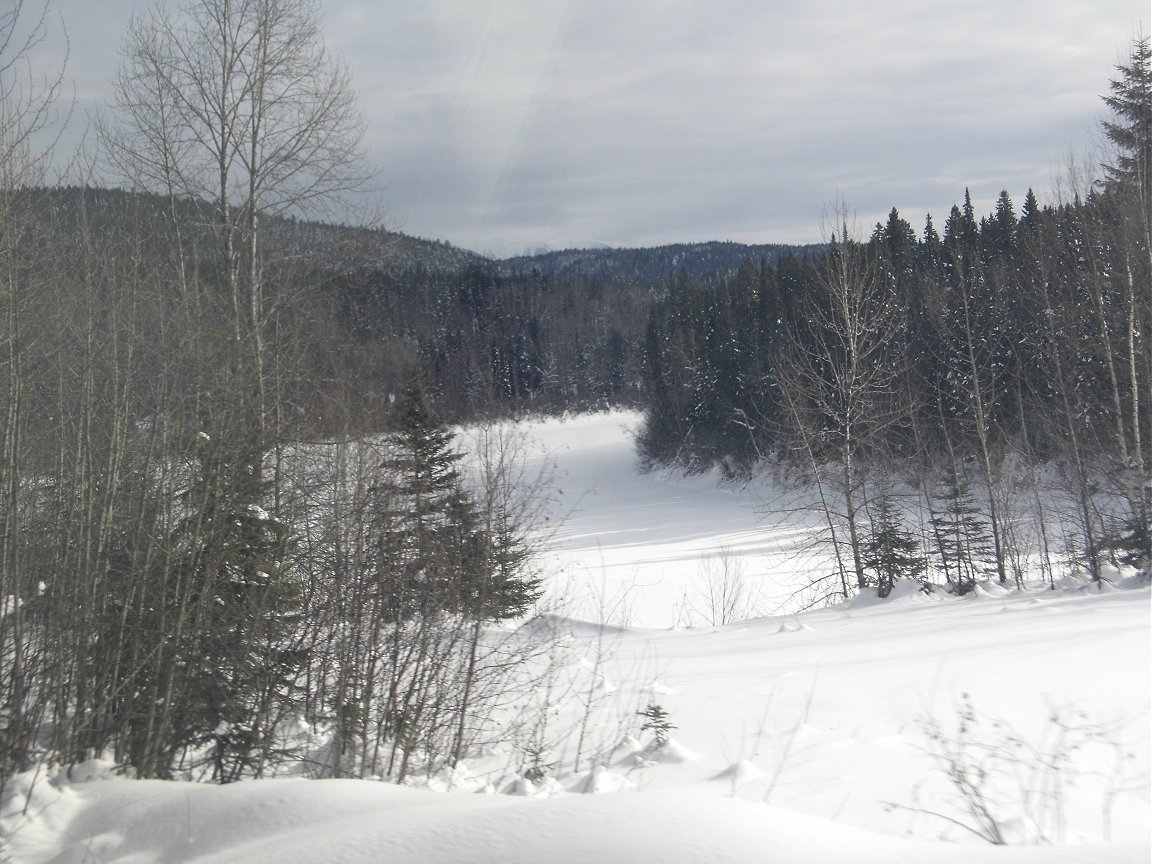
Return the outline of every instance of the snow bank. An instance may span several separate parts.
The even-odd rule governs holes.
[[[262,781],[215,788],[186,784],[119,781],[76,789],[86,804],[59,845],[37,850],[27,843],[18,844],[19,860],[28,864],[77,864],[95,861],[140,864],[310,864],[333,861],[344,864],[494,862],[514,864],[613,862],[773,862],[777,864],[868,864],[997,862],[1004,864],[1147,861],[1148,847],[1137,844],[1060,849],[951,846],[886,837],[765,805],[689,790],[536,798],[435,793],[361,781]]]

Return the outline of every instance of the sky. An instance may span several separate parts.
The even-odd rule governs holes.
[[[547,248],[628,247],[711,240],[802,243],[822,240],[828,213],[843,205],[864,234],[894,206],[919,230],[929,212],[939,225],[968,188],[979,213],[990,213],[1002,188],[1021,203],[1028,187],[1050,202],[1069,162],[1099,162],[1101,97],[1137,35],[1149,32],[1148,0],[888,0],[884,3],[832,0],[321,0],[327,46],[348,65],[366,123],[365,148],[386,227],[500,256]],[[108,98],[125,26],[149,4],[124,0],[50,0],[69,35],[67,76],[75,84],[77,126]],[[56,37],[44,49],[64,56]]]

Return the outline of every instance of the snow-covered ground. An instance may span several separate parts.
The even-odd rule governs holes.
[[[714,478],[635,473],[626,415],[599,415],[531,426],[554,465],[563,520],[552,535],[547,561],[553,605],[572,617],[544,618],[538,626],[555,628],[557,651],[577,673],[578,686],[524,695],[524,705],[547,702],[556,710],[540,762],[553,766],[535,785],[514,778],[515,754],[493,751],[433,790],[361,781],[268,780],[223,786],[119,780],[100,762],[72,769],[71,775],[20,777],[3,816],[7,855],[13,862],[433,862],[766,861],[779,862],[1147,862],[1149,858],[1149,724],[1152,617],[1148,590],[1129,582],[1101,594],[1069,578],[1055,591],[1004,592],[992,586],[962,600],[902,585],[884,602],[869,597],[802,614],[788,611],[724,626],[709,625],[708,575],[739,567],[754,611],[788,610],[787,597],[807,577],[790,568],[796,523],[766,512],[766,487],[718,486]],[[637,713],[652,705],[667,713],[669,742],[658,748]],[[1017,847],[996,849],[976,835],[996,830]],[[981,779],[979,788],[963,795],[949,777]]]
[[[730,592],[738,582],[740,593],[728,606],[742,618],[795,610],[810,597],[803,589],[813,574],[828,572],[828,559],[810,551],[804,542],[817,518],[814,512],[798,507],[799,496],[768,480],[722,481],[715,472],[691,477],[667,468],[640,473],[631,435],[641,422],[638,414],[620,412],[523,425],[531,444],[524,451],[551,468],[554,486],[559,492],[553,510],[555,526],[545,558],[554,597],[570,615],[625,625],[648,627],[687,626],[720,622],[717,602],[726,581]]]

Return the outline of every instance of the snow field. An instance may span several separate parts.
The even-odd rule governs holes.
[[[924,593],[904,583],[885,601],[864,597],[812,612],[775,614],[721,626],[704,626],[707,609],[686,615],[685,597],[699,596],[701,570],[733,549],[759,602],[779,607],[802,579],[792,556],[799,525],[761,522],[762,493],[706,478],[635,473],[625,414],[531,424],[537,459],[553,463],[560,494],[549,547],[554,613],[530,626],[524,638],[550,637],[556,674],[516,701],[526,723],[516,736],[477,756],[453,776],[425,777],[423,789],[360,781],[263,780],[222,787],[116,778],[107,763],[75,766],[69,774],[18,777],[0,819],[5,855],[17,864],[231,862],[635,862],[1148,862],[1152,610],[1148,590],[1122,580],[1120,589],[1100,593],[1071,578],[1054,590],[1004,591],[992,585],[966,598]],[[995,848],[975,835],[982,827],[942,766],[948,758],[969,772],[984,771],[982,789],[1007,840],[1030,845]],[[667,713],[670,741],[658,748],[639,713],[654,704]],[[534,740],[545,768],[534,783],[521,776]],[[546,715],[548,728],[533,740],[533,724]]]

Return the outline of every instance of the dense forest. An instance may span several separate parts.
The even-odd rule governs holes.
[[[699,471],[718,465],[734,476],[781,464],[821,490],[830,541],[843,554],[833,593],[879,584],[883,591],[897,576],[923,575],[924,559],[906,551],[917,545],[892,502],[896,486],[918,490],[932,526],[931,544],[948,583],[963,593],[984,572],[1003,582],[1024,577],[1007,503],[1023,484],[1020,474],[1054,466],[1058,480],[1033,484],[1041,544],[1067,552],[1098,580],[1105,563],[1152,563],[1150,440],[1152,429],[1152,277],[1152,73],[1147,39],[1138,42],[1104,100],[1114,115],[1103,127],[1114,153],[1098,177],[1069,172],[1065,200],[1042,206],[1030,189],[1018,211],[1008,192],[1002,192],[992,213],[978,217],[966,192],[938,230],[930,215],[919,232],[894,209],[867,239],[854,236],[843,208],[837,213],[824,254],[803,260],[787,255],[776,264],[748,262],[739,273],[710,287],[679,278],[650,310],[644,341],[645,424],[638,441],[645,462]],[[1071,515],[1041,512],[1055,494],[1073,501]],[[1057,543],[1045,533],[1057,522],[1076,526]]]
[[[1067,199],[1042,205],[1030,191],[1018,209],[1007,193],[982,217],[966,198],[942,223],[917,230],[895,211],[866,238],[855,236],[843,211],[819,247],[700,245],[648,250],[594,250],[497,263],[439,243],[307,220],[308,205],[356,187],[358,130],[346,73],[322,48],[311,2],[287,0],[234,4],[205,0],[180,14],[136,19],[126,40],[116,100],[97,132],[110,184],[49,185],[50,152],[37,149],[61,84],[25,75],[20,5],[1,22],[0,99],[0,606],[0,789],[16,771],[107,754],[136,777],[206,777],[223,782],[267,773],[292,756],[292,723],[328,730],[331,754],[316,776],[406,776],[449,764],[502,733],[491,707],[506,702],[528,641],[493,640],[488,625],[522,618],[540,592],[532,556],[542,488],[517,472],[512,443],[492,420],[626,405],[643,411],[642,462],[735,476],[780,469],[819,489],[838,566],[828,597],[923,575],[931,551],[950,589],[963,592],[981,578],[1020,579],[1019,553],[1003,498],[1024,467],[1054,466],[1076,511],[1061,547],[1098,580],[1109,562],[1149,563],[1152,372],[1152,107],[1148,40],[1138,41],[1106,96],[1111,153],[1100,177],[1069,177]],[[931,510],[934,550],[921,549],[905,526],[895,489],[920,489]],[[466,471],[450,422],[479,429]]]
[[[446,244],[380,230],[274,217],[264,227],[265,259],[276,274],[268,283],[268,305],[280,339],[291,330],[294,347],[293,437],[319,437],[383,430],[389,403],[413,377],[422,380],[441,417],[452,422],[645,405],[643,333],[652,306],[697,272],[700,286],[714,286],[737,276],[750,260],[776,263],[783,256],[816,256],[823,247],[753,246],[731,243],[680,245],[641,250],[587,250],[496,262]],[[76,186],[20,190],[12,200],[30,219],[29,235],[54,252],[52,268],[83,269],[86,250],[75,238],[84,236],[110,254],[133,254],[150,268],[165,268],[166,245],[156,237],[143,240],[143,226],[159,225],[173,213],[192,248],[211,244],[211,212],[191,200],[170,201],[153,193]],[[133,252],[112,250],[127,239],[134,244]]]

